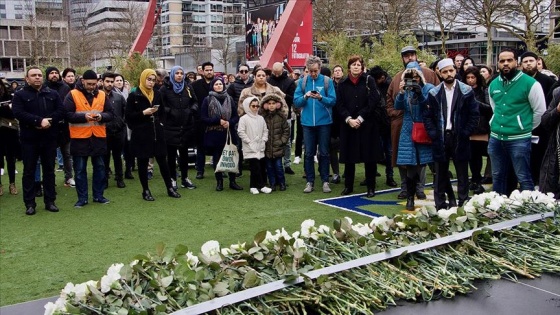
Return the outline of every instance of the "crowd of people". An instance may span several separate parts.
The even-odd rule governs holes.
[[[543,61],[535,53],[525,52],[518,58],[516,51],[506,48],[499,53],[497,71],[486,65],[476,65],[473,59],[461,55],[438,60],[428,67],[419,64],[415,47],[408,46],[400,50],[404,69],[392,77],[379,66],[367,70],[362,56],[350,56],[346,65],[335,65],[332,70],[322,66],[321,58],[310,56],[302,73],[298,70],[289,73],[280,61],[268,69],[240,64],[234,77],[215,76],[212,62],[205,62],[193,73],[175,65],[169,72],[163,69],[145,69],[133,89],[121,74],[110,72],[99,74],[87,69],[79,78],[73,68],[66,68],[61,74],[56,67],[48,67],[45,72],[34,66],[26,70],[25,86],[0,84],[0,144],[1,167],[7,171],[9,183],[6,193],[18,194],[15,172],[16,158],[23,161],[22,189],[26,215],[36,214],[36,197],[43,197],[46,211],[57,212],[55,184],[56,164],[64,174],[64,185],[75,187],[77,196],[76,209],[89,203],[87,161],[92,163],[92,202],[104,204],[111,202],[103,195],[113,174],[117,188],[126,188],[125,179],[134,179],[132,171],[137,170],[144,201],[155,201],[149,186],[156,162],[168,196],[180,199],[179,187],[190,189],[197,188],[189,176],[189,154],[195,152],[196,180],[204,179],[207,156],[211,156],[213,169],[217,167],[227,141],[234,142],[240,155],[238,172],[227,173],[230,190],[245,190],[236,180],[243,174],[243,165],[248,164],[250,194],[287,190],[286,175],[295,175],[290,165],[303,163],[305,183],[303,193],[313,193],[317,180],[323,193],[331,193],[331,184],[343,182],[342,196],[352,194],[355,189],[356,164],[364,163],[365,179],[358,184],[366,187],[366,198],[375,197],[379,163],[384,165],[387,186],[398,187],[393,173],[396,166],[400,176],[400,199],[406,199],[406,208],[413,211],[416,198],[425,199],[426,168],[434,174],[434,200],[437,209],[464,205],[471,193],[485,192],[484,184],[492,183],[494,191],[505,195],[516,189],[550,191],[560,198],[560,92],[556,75],[547,71]],[[215,172],[216,192],[224,189],[223,172]],[[454,164],[457,180],[457,194],[451,184],[450,161]],[[0,195],[5,193],[0,180]]]

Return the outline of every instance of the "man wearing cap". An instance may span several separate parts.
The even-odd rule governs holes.
[[[521,67],[523,72],[524,73],[534,78],[538,82],[539,82],[544,92],[546,104],[549,104],[552,100],[552,93],[553,87],[556,82],[554,79],[549,76],[538,71],[537,64],[538,56],[533,52],[527,51],[520,56]],[[549,136],[549,132],[545,131],[541,125],[531,132],[534,135],[539,137],[538,143],[532,144],[531,159],[531,172],[534,183],[537,184],[539,180],[539,176],[541,164],[548,142]]]
[[[75,175],[76,189],[78,200],[74,207],[80,208],[88,204],[87,159],[91,157],[93,172],[92,189],[94,202],[106,204],[110,201],[103,196],[105,185],[105,168],[103,157],[107,152],[106,123],[113,120],[113,108],[105,92],[97,88],[97,74],[92,70],[86,70],[74,89],[68,94],[64,101],[64,106],[69,124],[71,143],[71,153],[73,157]]]
[[[506,181],[509,167],[513,167],[516,176],[522,190],[535,190],[530,165],[531,142],[532,130],[539,126],[542,116],[546,109],[545,99],[542,87],[535,79],[517,70],[517,56],[516,51],[510,48],[505,48],[498,54],[498,67],[501,74],[491,82],[489,87],[490,103],[494,112],[490,125],[490,137],[488,147],[488,153],[492,162],[493,190],[501,194],[507,194]]]
[[[443,82],[430,91],[428,97],[428,108],[424,113],[424,121],[426,129],[432,141],[432,151],[435,164],[434,193],[436,209],[444,209],[448,207],[461,206],[468,200],[469,185],[468,164],[470,157],[470,136],[478,124],[479,116],[478,104],[475,98],[473,90],[469,85],[455,79],[456,70],[452,59],[446,58],[439,61],[438,66]],[[458,181],[458,205],[452,192],[449,174],[449,163],[452,158],[455,167]],[[450,192],[449,203],[446,203],[446,192]]]
[[[22,177],[23,195],[27,216],[36,214],[35,191],[35,183],[34,179],[38,158],[41,159],[43,178],[45,209],[51,212],[59,212],[58,208],[55,204],[56,197],[54,168],[57,144],[56,143],[59,121],[63,119],[64,111],[61,100],[57,92],[47,87],[43,81],[43,74],[38,67],[29,67],[26,73],[26,85],[15,93],[12,102],[12,108],[15,118],[19,120],[20,126],[20,138],[24,168]]]
[[[391,121],[391,139],[393,151],[392,158],[392,163],[395,168],[398,154],[398,149],[399,139],[403,121],[404,110],[394,110],[394,101],[397,94],[400,90],[400,86],[402,75],[405,70],[402,70],[394,76],[394,79],[389,86],[386,97],[387,103],[387,111]],[[411,46],[406,46],[401,51],[401,56],[404,68],[410,62],[417,61],[416,49]],[[435,72],[428,68],[421,67],[421,70],[426,82],[437,86],[440,83]],[[403,167],[398,167],[401,180],[401,191],[398,196],[399,199],[406,199],[408,195],[406,187],[406,171]],[[420,182],[417,183],[416,196],[419,199],[426,199],[426,196],[424,192],[424,184],[426,179],[425,172],[425,167],[422,167]]]

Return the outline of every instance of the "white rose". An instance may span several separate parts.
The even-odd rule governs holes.
[[[397,222],[396,224],[401,230],[405,229],[407,225],[403,222]]]
[[[329,234],[330,230],[330,228],[328,226],[324,225],[320,225],[317,231],[320,233],[325,234]]]
[[[201,251],[204,255],[209,257],[217,255],[220,253],[220,247],[219,242],[214,240],[210,240],[205,243],[201,246]]]
[[[300,249],[306,249],[306,245],[303,239],[295,239],[293,246],[293,248],[297,250]]]
[[[187,259],[187,262],[191,268],[195,268],[198,264],[199,263],[199,259],[198,257],[193,255],[192,252],[188,251],[185,255]]]

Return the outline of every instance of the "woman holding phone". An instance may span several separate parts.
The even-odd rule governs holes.
[[[171,177],[166,158],[167,148],[164,139],[164,130],[159,118],[158,110],[161,103],[161,97],[159,91],[153,89],[156,82],[156,72],[152,69],[146,69],[141,74],[139,83],[139,87],[131,91],[127,100],[126,115],[127,124],[131,130],[131,152],[133,156],[137,157],[138,163],[138,175],[143,189],[142,194],[143,199],[147,201],[153,201],[155,200],[150,191],[148,185],[148,159],[154,156],[158,165],[163,179],[167,189],[168,196],[175,198],[181,197],[172,186]]]

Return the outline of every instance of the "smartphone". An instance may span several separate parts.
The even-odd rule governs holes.
[[[318,91],[313,90],[309,92],[313,93],[311,94],[318,94]]]
[[[153,106],[153,108],[158,109],[160,105],[158,104],[157,104]]]

